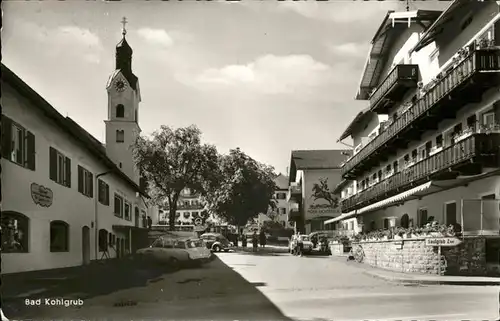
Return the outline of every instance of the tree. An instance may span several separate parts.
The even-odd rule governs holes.
[[[219,156],[215,146],[201,143],[201,132],[196,126],[174,129],[163,125],[160,130],[155,132],[149,137],[142,136],[138,137],[133,146],[134,158],[137,167],[148,183],[148,190],[154,205],[161,205],[168,204],[168,222],[172,231],[175,227],[177,204],[181,191],[187,188],[200,193],[204,186],[211,187],[205,183],[217,169]]]
[[[323,199],[323,200],[327,201],[332,208],[337,208],[339,204],[338,205],[339,201],[338,198],[333,191],[330,191],[328,184],[328,178],[320,178],[319,180],[320,184],[315,183],[313,186],[312,190],[313,194],[311,196],[315,201],[319,199]]]
[[[274,180],[274,171],[273,167],[262,164],[253,159],[238,148],[230,151],[229,155],[224,155],[219,158],[219,164],[217,173],[212,176],[212,180],[207,182],[213,186],[217,186],[217,188],[205,188],[205,198],[209,209],[223,218],[230,224],[241,226],[245,226],[249,219],[254,218],[260,213],[267,213],[270,205],[273,206],[272,201],[276,186]]]

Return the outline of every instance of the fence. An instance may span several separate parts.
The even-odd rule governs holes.
[[[456,215],[461,219],[457,223],[461,225],[464,234],[495,235],[499,235],[500,227],[500,200],[496,199],[463,199],[458,205],[457,211],[460,215]],[[445,211],[444,212],[443,221],[448,224],[449,220]]]

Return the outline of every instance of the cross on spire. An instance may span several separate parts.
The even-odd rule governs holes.
[[[122,35],[125,36],[127,32],[125,27],[128,22],[126,18],[127,17],[123,17],[122,21],[121,22],[123,25],[122,31]]]

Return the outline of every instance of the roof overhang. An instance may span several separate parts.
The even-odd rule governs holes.
[[[328,220],[323,223],[325,224],[330,224],[341,221],[347,219],[355,217],[357,213],[357,211],[352,211],[348,213],[345,213],[339,216]]]
[[[434,22],[440,15],[442,11],[420,10],[410,11],[399,12],[389,11],[380,26],[371,42],[371,46],[368,55],[355,99],[358,100],[368,100],[373,89],[377,86],[380,79],[383,68],[388,58],[388,53],[396,38],[412,23],[417,23],[426,28],[423,22]]]
[[[434,41],[439,34],[442,33],[445,24],[446,24],[454,19],[453,14],[457,9],[469,3],[469,1],[465,0],[454,0],[449,6],[434,22],[426,31],[415,46],[410,52],[418,51]]]
[[[339,142],[352,135],[353,129],[364,120],[366,116],[370,114],[371,112],[369,107],[367,107],[357,114],[355,117],[344,131],[337,141],[338,142]]]

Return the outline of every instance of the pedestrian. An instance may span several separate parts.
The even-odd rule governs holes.
[[[266,236],[264,231],[261,231],[259,237],[260,237],[260,241],[259,239],[261,247],[265,247],[266,243],[267,239],[266,241]]]
[[[258,240],[256,232],[254,231],[252,236],[252,240],[253,250],[255,253],[257,250],[258,244]]]
[[[303,242],[301,237],[300,232],[298,232],[297,239],[297,255],[301,256],[302,258],[303,256]]]

